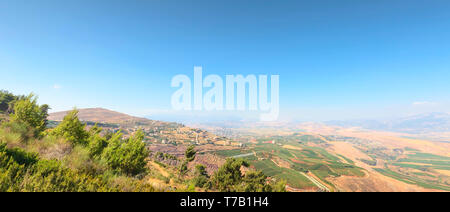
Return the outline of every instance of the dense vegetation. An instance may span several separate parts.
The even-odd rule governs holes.
[[[0,192],[42,191],[47,192],[76,192],[93,191],[97,192],[112,191],[164,191],[155,188],[147,182],[152,171],[147,164],[150,159],[148,151],[143,140],[145,135],[140,129],[132,135],[126,137],[119,131],[115,133],[103,130],[97,125],[87,127],[86,123],[81,122],[78,118],[78,111],[74,109],[65,116],[62,122],[56,123],[54,128],[48,128],[49,124],[47,120],[49,105],[38,105],[35,95],[23,96],[15,96],[5,91],[0,91]],[[244,174],[240,171],[241,166],[247,166],[247,162],[229,159],[212,177],[208,175],[205,166],[201,165],[195,166],[195,170],[189,170],[188,164],[194,160],[196,155],[195,146],[190,146],[186,151],[184,159],[179,169],[178,181],[184,183],[187,189],[176,188],[175,191],[181,190],[196,191],[191,186],[206,190],[221,191],[285,191],[283,182],[275,184],[267,182],[267,177],[260,172],[251,171]],[[172,159],[177,158],[160,152],[156,157]]]
[[[47,112],[49,108],[47,105],[38,105],[36,97],[32,95],[24,97],[11,97],[9,93],[2,91],[2,113],[8,114],[9,118],[3,121],[0,128],[0,191],[155,191],[150,185],[145,183],[143,179],[139,174],[145,174],[146,160],[148,153],[143,142],[142,132],[138,132],[132,137],[125,139],[120,132],[109,134],[101,135],[102,129],[94,126],[87,132],[86,125],[79,121],[76,110],[70,112],[56,128],[47,130]]]

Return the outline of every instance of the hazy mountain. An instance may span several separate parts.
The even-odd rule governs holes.
[[[324,123],[329,125],[333,125],[345,127],[360,127],[368,129],[399,132],[411,133],[415,134],[418,133],[441,132],[450,132],[450,114],[446,113],[426,113],[428,114],[423,114],[396,119],[388,120],[364,120],[342,121],[329,121]]]

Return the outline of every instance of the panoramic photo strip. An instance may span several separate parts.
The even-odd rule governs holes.
[[[450,0],[385,0],[369,1],[347,0],[130,0],[0,0],[0,192],[56,193],[124,193],[137,192],[153,204],[166,204],[177,209],[275,209],[284,201],[317,192],[323,193],[322,198],[339,193],[432,192],[447,193],[450,189]]]

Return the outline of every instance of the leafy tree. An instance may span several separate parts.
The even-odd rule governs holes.
[[[103,129],[100,127],[99,127],[97,123],[95,125],[89,129],[89,132],[90,136],[99,135],[102,131]]]
[[[108,142],[108,146],[103,151],[102,157],[111,168],[113,169],[129,175],[136,175],[145,171],[145,167],[146,163],[145,159],[148,157],[149,151],[147,150],[143,141],[144,135],[143,131],[139,129],[134,136],[126,140],[122,140],[122,133],[118,132],[114,134]]]
[[[208,177],[208,172],[207,174],[206,168],[203,164],[199,164],[195,166],[195,170],[197,171],[195,171],[197,176],[204,176]]]
[[[205,165],[199,164],[195,166],[195,173],[196,177],[194,179],[194,183],[196,187],[204,187],[208,188],[210,187],[208,183],[209,179],[208,173],[207,173]],[[206,186],[207,185],[209,186]]]
[[[266,176],[260,171],[249,171],[244,175],[241,171],[241,167],[248,167],[249,165],[245,160],[231,158],[227,159],[226,163],[222,166],[219,169],[214,175],[212,181],[213,186],[217,189],[222,192],[281,192],[285,191],[285,181],[280,181],[275,184],[269,183]]]
[[[15,96],[11,93],[7,91],[1,90],[0,91],[0,112],[7,112],[10,108],[11,103],[15,100],[16,100],[16,96]]]
[[[180,177],[184,175],[188,172],[188,165],[187,167],[188,163],[185,161],[183,161],[180,167],[180,171],[179,176]]]
[[[250,165],[245,161],[240,159],[228,158],[225,164],[220,167],[214,175],[212,181],[215,188],[222,192],[230,192],[235,190],[235,188],[234,187],[242,182],[243,177],[240,169],[241,169],[242,166],[247,167]]]
[[[191,145],[186,149],[185,154],[185,158],[187,162],[191,162],[195,159],[197,151],[196,153],[195,149],[195,145]]]
[[[103,151],[107,146],[108,145],[107,140],[106,138],[101,136],[100,134],[102,130],[102,128],[98,127],[97,124],[89,130],[89,134],[90,134],[89,138],[89,142],[88,147],[89,153],[92,157],[99,156],[101,155]]]
[[[42,133],[46,129],[49,106],[44,104],[40,106],[37,104],[37,98],[31,93],[29,96],[14,103],[14,113],[10,115],[11,117],[11,121],[25,124],[32,128],[36,136]]]
[[[188,172],[188,163],[193,161],[194,160],[196,156],[195,145],[189,145],[185,152],[185,159],[181,165],[180,168],[180,177],[184,175]]]
[[[238,189],[243,192],[270,192],[272,191],[272,187],[271,185],[267,183],[267,176],[266,176],[260,171],[250,171],[245,174],[243,181],[240,188]]]
[[[86,124],[83,124],[78,118],[78,110],[74,109],[74,110],[70,111],[64,118],[62,122],[51,132],[51,134],[56,136],[60,136],[66,139],[72,143],[75,144],[86,144],[89,137],[89,133],[85,130]]]
[[[278,181],[273,184],[272,185],[272,192],[286,192],[286,182],[287,184],[286,180],[280,180]]]

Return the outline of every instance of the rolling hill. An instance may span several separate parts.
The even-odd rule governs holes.
[[[149,119],[131,116],[126,114],[110,110],[102,108],[87,108],[85,109],[78,109],[79,113],[78,114],[79,119],[83,121],[95,122],[102,123],[109,123],[120,124],[138,122],[158,122]],[[69,111],[63,111],[61,112],[50,113],[48,119],[54,121],[62,121],[64,117]],[[162,121],[158,123],[163,123]]]
[[[146,136],[146,141],[154,143],[160,143],[165,144],[169,143],[176,144],[183,143],[181,144],[194,143],[200,144],[225,143],[231,143],[230,140],[224,137],[215,135],[203,130],[187,127],[185,125],[173,122],[166,122],[137,117],[114,111],[102,108],[88,108],[84,109],[78,109],[78,116],[80,120],[86,122],[89,127],[97,123],[101,127],[106,130],[114,131],[121,130],[124,134],[126,136],[131,134],[139,129],[143,130]],[[64,116],[70,111],[63,111],[49,114],[48,119],[56,124],[63,120]]]

